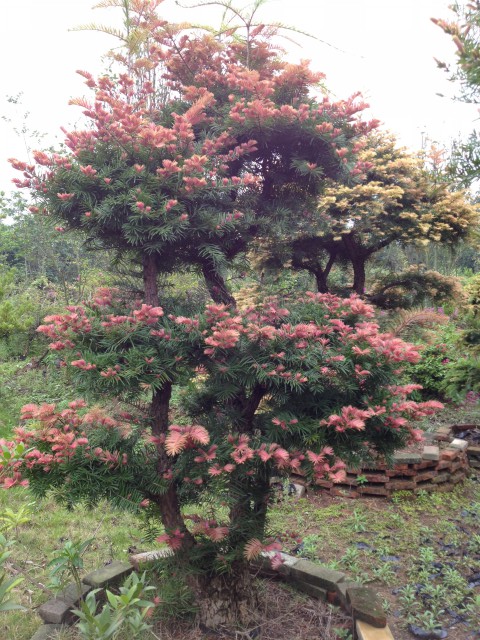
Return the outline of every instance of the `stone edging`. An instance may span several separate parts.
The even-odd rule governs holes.
[[[57,595],[40,606],[38,612],[44,623],[30,640],[48,640],[54,637],[56,632],[64,626],[73,624],[74,620],[72,609],[77,607],[81,599],[94,589],[102,589],[120,584],[134,569],[131,564],[114,560],[112,563],[88,574],[82,580],[82,593],[79,597],[77,586],[71,583]]]
[[[281,553],[283,563],[278,571],[272,571],[269,559],[274,552],[263,553],[261,559],[256,563],[259,573],[269,576],[276,575],[287,581],[295,588],[313,597],[341,607],[352,615],[358,640],[393,640],[382,605],[376,593],[371,589],[348,579],[346,574],[307,560]],[[30,640],[49,640],[54,637],[56,632],[74,621],[72,609],[79,605],[79,598],[76,585],[70,584],[62,592],[39,607],[38,612],[44,623]],[[108,565],[90,573],[82,579],[82,598],[93,589],[102,589],[120,584],[133,570],[137,570],[157,559],[170,555],[169,550],[159,550],[130,556],[130,563],[115,561]]]
[[[374,590],[359,583],[353,581],[344,573],[308,560],[281,553],[283,564],[275,571],[271,569],[270,560],[274,552],[262,553],[262,559],[257,563],[260,573],[269,576],[278,575],[295,588],[313,597],[330,603],[339,606],[352,616],[358,640],[393,640],[393,636],[387,624],[387,619],[382,604]]]

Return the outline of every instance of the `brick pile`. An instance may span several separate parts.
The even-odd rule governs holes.
[[[318,486],[336,496],[351,497],[370,496],[391,497],[392,493],[400,491],[409,491],[416,493],[423,491],[449,491],[457,484],[463,481],[470,473],[469,457],[467,453],[467,442],[455,439],[442,451],[438,445],[426,445],[420,453],[399,452],[394,455],[393,466],[383,464],[355,469],[348,469],[345,481],[341,483],[334,483],[327,481],[317,482]]]

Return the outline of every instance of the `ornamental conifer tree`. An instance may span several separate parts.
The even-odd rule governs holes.
[[[268,537],[268,507],[271,475],[301,472],[314,482],[337,482],[345,476],[345,463],[389,456],[395,448],[418,436],[411,420],[434,411],[437,403],[416,403],[406,399],[416,386],[395,383],[402,362],[419,358],[415,348],[378,329],[372,308],[355,296],[342,300],[331,295],[306,294],[295,300],[266,299],[260,304],[239,310],[225,280],[225,268],[276,221],[283,221],[318,197],[326,176],[352,179],[365,169],[357,155],[357,140],[374,125],[359,121],[355,99],[333,103],[311,91],[321,77],[304,64],[293,65],[282,62],[272,29],[246,18],[246,34],[235,26],[218,34],[166,23],[156,14],[160,0],[123,0],[127,13],[126,53],[115,56],[123,71],[96,79],[82,71],[94,99],[78,100],[91,124],[85,131],[66,132],[66,151],[58,153],[35,153],[35,165],[12,161],[25,174],[18,184],[34,193],[33,213],[57,218],[60,232],[81,228],[92,247],[113,249],[125,260],[142,265],[143,296],[104,288],[91,300],[46,318],[39,331],[48,337],[51,349],[59,353],[86,399],[104,396],[142,404],[139,417],[120,411],[113,415],[75,399],[64,411],[52,405],[26,405],[13,442],[3,443],[2,474],[5,488],[29,481],[38,496],[53,488],[57,498],[73,505],[82,499],[92,503],[104,498],[143,509],[150,522],[162,523],[165,532],[157,539],[170,546],[195,588],[201,619],[208,626],[247,621],[257,599],[247,565],[263,551],[278,551],[279,543]],[[187,316],[158,298],[158,275],[190,269],[201,272],[214,302]],[[171,414],[172,388],[183,390],[183,403]]]

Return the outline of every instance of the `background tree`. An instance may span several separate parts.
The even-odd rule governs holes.
[[[458,84],[460,88],[459,99],[468,102],[476,104],[480,103],[480,48],[479,44],[480,24],[480,3],[476,0],[472,0],[467,3],[456,2],[449,6],[454,15],[453,20],[432,19],[445,33],[451,37],[456,48],[457,66],[453,69],[442,61],[437,60],[438,67],[448,73],[451,80]],[[451,173],[462,186],[473,186],[480,176],[480,140],[478,131],[474,130],[466,140],[456,141],[453,146],[450,167]]]
[[[314,209],[304,212],[290,234],[293,239],[284,240],[283,247],[293,267],[306,269],[315,275],[319,291],[329,291],[328,278],[334,265],[339,262],[350,264],[353,272],[352,290],[363,296],[366,286],[366,265],[378,252],[395,243],[400,245],[411,244],[427,245],[431,243],[453,244],[468,235],[478,218],[477,208],[469,203],[464,193],[451,191],[444,175],[436,169],[427,168],[422,160],[397,147],[393,137],[380,133],[371,133],[365,141],[365,147],[360,155],[367,173],[358,184],[350,185],[329,180]],[[395,279],[399,281],[409,280],[411,272],[406,272]],[[384,289],[391,287],[391,282],[384,282]],[[421,278],[420,268],[414,280]],[[280,244],[272,250],[278,251]]]

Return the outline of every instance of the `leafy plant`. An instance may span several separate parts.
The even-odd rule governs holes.
[[[83,555],[92,542],[93,538],[83,541],[74,542],[67,540],[64,545],[63,548],[55,552],[53,558],[48,564],[51,576],[55,578],[57,577],[64,581],[69,578],[73,579],[79,595],[82,593],[82,589],[80,573],[84,565],[83,560]]]
[[[357,509],[354,510],[352,518],[349,520],[347,524],[354,532],[359,533],[366,531],[367,525],[366,515]]]
[[[437,342],[425,345],[421,350],[421,356],[418,362],[413,364],[409,364],[406,368],[407,375],[416,383],[422,386],[422,394],[428,397],[441,397],[445,390],[446,379],[448,379],[449,373],[458,356],[458,347],[446,342]]]
[[[358,564],[360,557],[359,551],[354,547],[349,547],[341,558],[341,562],[344,567],[352,570],[358,568]]]
[[[79,609],[73,610],[79,619],[77,626],[84,640],[113,640],[123,631],[127,632],[129,637],[136,638],[142,633],[152,628],[147,619],[155,606],[155,602],[145,599],[148,593],[156,589],[152,586],[146,586],[146,573],[139,577],[136,573],[132,573],[120,588],[120,594],[115,594],[108,590],[106,591],[107,601],[100,613],[97,613],[98,605],[97,597],[98,589],[88,593],[85,599],[81,604]]]
[[[100,613],[97,613],[98,604],[96,596],[99,590],[98,589],[88,593],[85,599],[81,604],[79,609],[74,610],[75,615],[79,618],[79,622],[77,626],[84,640],[111,640],[123,624],[123,620],[117,616],[113,615],[112,609],[109,606],[105,605]]]
[[[433,631],[437,629],[441,628],[441,623],[435,613],[429,610],[417,614],[415,619],[418,625],[421,628],[427,631]]]
[[[341,640],[352,640],[353,637],[351,632],[347,629],[338,627],[334,627],[333,630],[336,635],[337,638]]]
[[[18,537],[18,530],[20,526],[29,522],[33,511],[33,509],[36,504],[34,501],[29,503],[20,505],[19,509],[16,511],[7,506],[0,513],[0,529],[7,531],[14,529]]]
[[[379,566],[374,568],[372,574],[373,578],[382,582],[386,584],[390,584],[395,581],[396,575],[392,563],[385,562]]]
[[[318,548],[322,538],[317,534],[309,534],[305,536],[302,539],[300,555],[313,560],[318,557]]]
[[[11,596],[14,589],[23,582],[23,578],[21,577],[12,578],[8,579],[4,566],[6,561],[11,554],[9,550],[13,543],[13,541],[7,541],[4,535],[0,533],[0,612],[4,612],[14,610],[27,610],[23,606],[15,602]]]
[[[475,554],[480,554],[480,534],[475,534],[470,538],[469,545],[468,544],[470,553]]]
[[[422,546],[419,550],[419,558],[420,562],[424,565],[432,564],[435,560],[435,550],[431,547],[426,546]]]
[[[400,593],[399,598],[403,611],[407,614],[411,614],[418,609],[420,605],[417,593],[415,586],[411,584],[407,584],[401,589]]]

